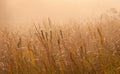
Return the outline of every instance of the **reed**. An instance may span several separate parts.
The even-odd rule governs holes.
[[[112,28],[114,24],[113,23],[117,24],[119,23],[119,19],[118,17],[118,21],[111,20],[112,24],[109,25],[107,24],[110,22],[106,23],[102,22],[104,26],[103,26],[99,25],[94,25],[88,22],[88,24],[80,24],[76,26],[73,26],[76,24],[67,24],[70,26],[65,27],[66,25],[60,27],[60,25],[58,26],[53,25],[50,18],[48,18],[48,23],[49,29],[40,26],[40,24],[34,24],[35,30],[33,30],[33,34],[29,36],[21,35],[20,34],[8,31],[2,31],[2,33],[0,33],[0,60],[0,74],[120,74],[120,60],[119,62],[120,56],[119,50],[120,48],[120,44],[119,40],[117,40],[117,43],[114,43],[115,40],[112,38],[116,38],[110,34],[108,34],[110,30],[109,29],[105,27],[105,24],[109,26],[106,26]],[[114,32],[116,32],[117,33],[113,35],[115,35],[119,34],[119,30]],[[116,39],[120,39],[118,37],[118,35]]]

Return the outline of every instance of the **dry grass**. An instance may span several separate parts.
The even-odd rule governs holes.
[[[48,24],[43,24],[42,26],[37,24],[34,24],[35,30],[34,30],[28,35],[23,35],[16,33],[9,32],[5,30],[1,31],[0,36],[1,39],[0,44],[0,74],[120,74],[120,39],[119,41],[120,35],[120,29],[119,31],[120,25],[119,18],[115,19],[113,19],[107,22],[101,21],[101,23],[95,22],[94,23],[88,22],[86,26],[86,24],[82,24],[75,23],[71,24],[67,24],[63,26],[53,24],[49,18],[48,20]]]

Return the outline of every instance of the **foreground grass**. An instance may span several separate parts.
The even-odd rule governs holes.
[[[47,27],[45,23],[45,28],[39,26],[41,25],[34,24],[36,30],[32,32],[31,31],[29,35],[20,35],[16,33],[12,33],[7,31],[2,31],[0,35],[1,35],[1,39],[0,62],[0,74],[120,74],[120,50],[119,43],[120,45],[119,36],[115,36],[115,37],[109,34],[109,32],[112,33],[111,29],[110,28],[113,28],[113,25],[117,26],[117,24],[119,28],[119,21],[112,21],[112,24],[108,22],[106,23],[108,24],[110,24],[109,30],[105,28],[106,24],[105,22],[103,25],[103,23],[99,25],[88,24],[88,26],[85,26],[81,24],[74,24],[68,27],[68,25],[60,26],[56,26],[51,23],[50,18],[48,21]],[[117,35],[120,33],[118,32],[117,32],[113,35]],[[111,38],[117,38],[115,39],[110,40],[112,39]]]

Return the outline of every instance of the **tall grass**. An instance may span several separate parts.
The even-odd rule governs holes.
[[[120,35],[118,27],[120,28],[120,24],[119,19],[118,17],[117,19],[108,21],[107,23],[103,21],[100,22],[102,23],[96,22],[93,23],[89,22],[86,24],[76,23],[70,24],[66,24],[62,26],[60,25],[54,25],[54,22],[53,24],[49,18],[47,24],[43,24],[42,26],[38,24],[34,24],[35,29],[30,32],[30,34],[25,35],[17,33],[9,32],[5,30],[0,32],[0,74],[120,74],[120,39],[119,41],[120,36],[118,35]]]

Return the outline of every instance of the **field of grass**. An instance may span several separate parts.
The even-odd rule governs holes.
[[[120,16],[113,16],[115,17],[110,16],[106,16],[101,18],[100,19],[82,23],[76,23],[74,22],[62,25],[60,24],[55,24],[49,19],[48,18],[48,22],[43,24],[39,24],[33,23],[34,25],[34,29],[29,31],[28,33],[22,34],[16,32],[12,32],[5,28],[6,29],[1,29],[0,34],[0,74],[120,74]]]

